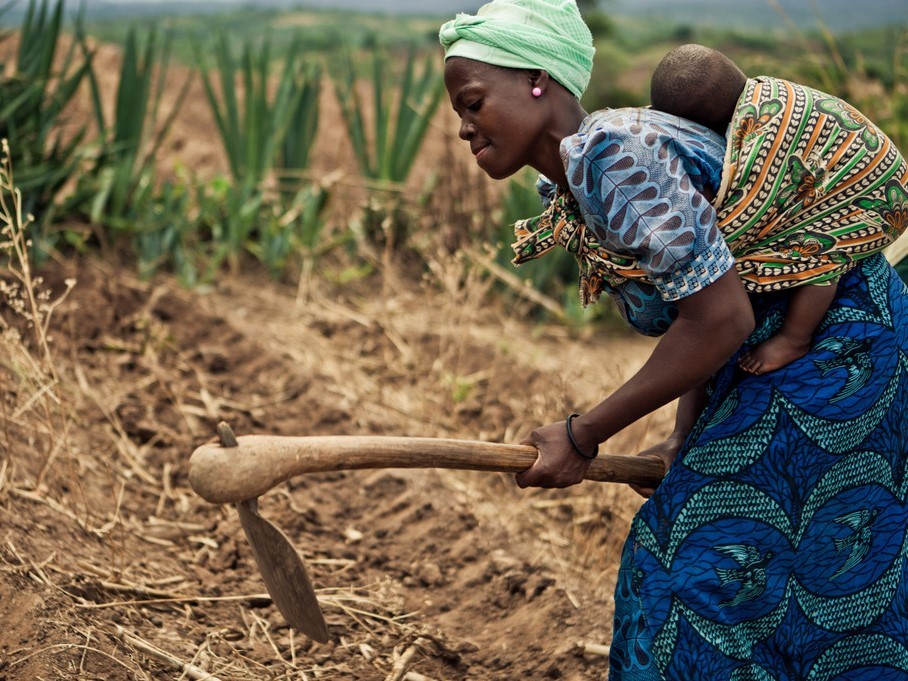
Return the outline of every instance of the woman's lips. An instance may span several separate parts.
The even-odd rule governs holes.
[[[482,157],[489,147],[489,145],[487,144],[473,150],[474,156],[477,161]]]

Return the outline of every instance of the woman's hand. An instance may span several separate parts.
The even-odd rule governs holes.
[[[664,441],[638,453],[637,456],[655,458],[659,459],[663,463],[666,474],[675,459],[684,441],[683,437],[672,435]],[[656,488],[643,487],[631,484],[630,487],[636,492],[645,498],[648,498],[654,494]]]
[[[590,460],[583,458],[576,453],[567,436],[565,422],[562,421],[535,429],[521,444],[536,446],[538,453],[537,459],[531,467],[515,476],[519,487],[564,488],[581,482],[590,464]]]

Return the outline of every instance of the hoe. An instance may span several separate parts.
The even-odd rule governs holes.
[[[209,502],[235,504],[245,533],[267,589],[278,609],[290,625],[320,643],[328,640],[327,627],[312,584],[300,555],[282,531],[258,513],[257,498],[283,481],[301,474],[345,470],[385,468],[440,468],[517,473],[530,467],[536,459],[537,450],[531,446],[452,439],[363,436],[323,436],[301,437],[250,435],[237,438],[227,423],[218,424],[219,442],[206,443],[195,450],[190,458],[190,483],[194,491]],[[593,461],[585,476],[587,480],[656,486],[664,475],[662,462],[652,458],[604,455]]]

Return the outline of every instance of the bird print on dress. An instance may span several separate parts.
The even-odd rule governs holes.
[[[872,342],[868,339],[855,339],[843,337],[830,337],[822,340],[816,346],[818,350],[828,350],[834,353],[834,357],[824,360],[818,360],[814,362],[824,377],[829,373],[841,368],[846,368],[847,375],[844,386],[828,401],[835,402],[850,397],[867,384],[871,376],[873,367],[871,356]]]
[[[733,558],[739,563],[739,568],[714,568],[722,586],[735,582],[740,582],[738,590],[732,598],[720,602],[721,607],[735,606],[743,602],[758,598],[765,590],[767,582],[766,569],[773,555],[771,551],[761,552],[759,548],[752,545],[735,544],[714,547],[715,550]]]
[[[878,509],[863,509],[835,518],[836,522],[846,525],[854,531],[847,537],[834,539],[834,545],[837,553],[842,553],[850,551],[845,562],[832,576],[830,580],[835,579],[859,564],[868,555],[872,541],[872,525],[879,513]]]

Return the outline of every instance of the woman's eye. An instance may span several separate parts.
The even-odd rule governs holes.
[[[480,99],[474,102],[467,105],[467,110],[474,112],[479,111],[480,107],[481,109],[482,100]]]

